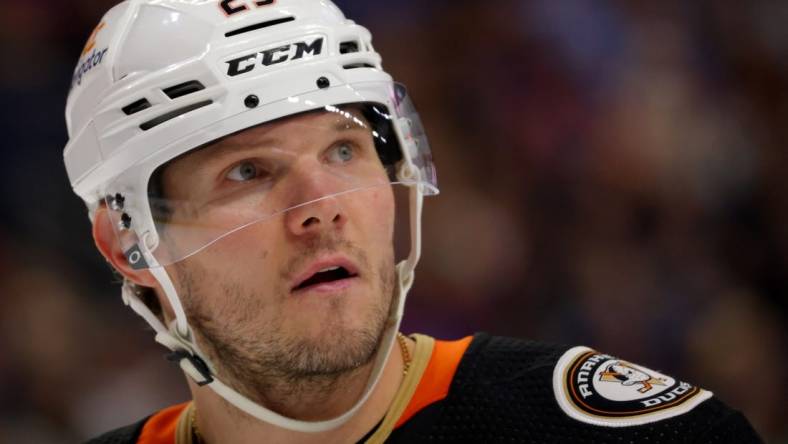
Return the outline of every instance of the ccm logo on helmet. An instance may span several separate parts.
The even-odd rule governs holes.
[[[250,72],[260,65],[265,66],[269,66],[282,63],[291,60],[297,60],[303,58],[307,55],[315,56],[322,53],[324,39],[320,37],[311,42],[303,41],[285,45],[246,55],[227,61],[228,66],[227,75],[232,77]]]

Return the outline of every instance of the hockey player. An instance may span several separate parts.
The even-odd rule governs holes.
[[[745,418],[697,386],[583,347],[567,348],[479,334],[456,341],[440,341],[423,335],[403,336],[398,329],[420,251],[422,197],[438,193],[431,153],[419,119],[404,87],[395,83],[382,67],[367,30],[348,20],[329,0],[127,0],[108,11],[93,33],[77,65],[66,111],[70,139],[63,155],[71,184],[87,205],[98,249],[124,278],[123,301],[147,321],[186,376],[193,400],[155,413],[137,423],[93,439],[94,443],[187,443],[518,442],[759,442]]]

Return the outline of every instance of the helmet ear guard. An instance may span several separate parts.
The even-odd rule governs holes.
[[[380,65],[380,56],[372,49],[370,32],[348,20],[328,0],[281,0],[266,2],[184,2],[177,0],[128,0],[108,11],[91,40],[99,55],[83,54],[78,64],[66,111],[70,138],[63,155],[73,189],[87,204],[91,217],[102,200],[106,204],[119,245],[132,268],[152,272],[174,312],[175,319],[166,326],[126,283],[122,289],[124,303],[146,320],[156,332],[156,340],[173,352],[170,356],[198,385],[209,387],[233,405],[258,419],[295,431],[318,432],[337,427],[354,415],[377,384],[396,336],[420,250],[420,221],[423,196],[438,193],[432,158],[420,120],[403,86],[394,83]],[[208,226],[187,234],[201,240],[183,251],[167,252],[167,239],[161,226],[167,222],[168,200],[156,172],[162,165],[205,145],[254,126],[316,110],[341,114],[346,107],[357,107],[371,127],[377,154],[389,174],[388,186],[398,185],[407,197],[408,253],[397,262],[396,303],[363,395],[349,411],[334,419],[314,422],[300,421],[280,415],[247,399],[221,381],[215,367],[197,345],[176,289],[165,267],[198,252],[227,235],[279,213],[263,214],[236,227]],[[350,183],[341,193],[363,191],[371,183]],[[232,7],[229,14],[222,6]]]

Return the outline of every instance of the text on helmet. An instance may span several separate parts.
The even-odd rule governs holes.
[[[324,38],[320,37],[311,42],[302,41],[284,45],[256,52],[232,59],[226,62],[228,64],[227,75],[232,77],[250,72],[260,66],[269,66],[303,58],[306,56],[314,56],[322,54]]]

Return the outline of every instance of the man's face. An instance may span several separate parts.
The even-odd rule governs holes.
[[[392,305],[395,277],[393,247],[394,198],[385,169],[377,156],[370,127],[358,111],[349,110],[344,113],[322,112],[304,114],[249,129],[172,161],[163,171],[161,183],[168,200],[192,203],[187,215],[176,208],[169,216],[170,227],[220,227],[224,230],[245,226],[213,243],[197,253],[167,267],[201,346],[218,368],[219,373],[248,395],[266,393],[267,386],[284,378],[291,381],[345,373],[369,362],[375,353]],[[162,227],[163,244],[176,251],[197,241],[193,231]]]

